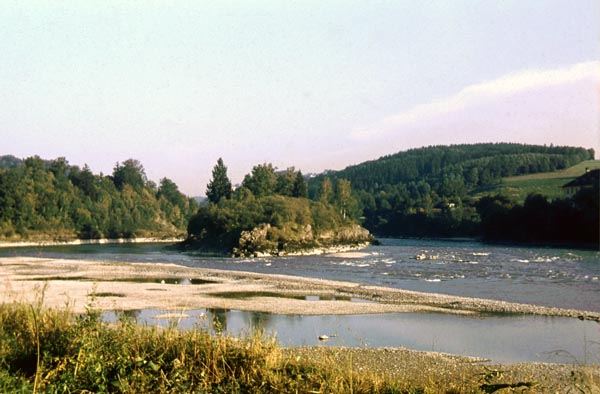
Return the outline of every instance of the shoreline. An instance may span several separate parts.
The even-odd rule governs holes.
[[[309,248],[304,250],[293,251],[287,252],[283,251],[276,254],[257,252],[254,257],[285,257],[302,256],[325,255],[333,255],[334,258],[338,254],[355,252],[369,247],[373,243],[369,242],[363,242],[356,244],[343,244],[313,248]]]
[[[166,238],[141,237],[139,238],[118,238],[112,239],[108,238],[96,239],[77,239],[62,241],[51,240],[45,241],[17,241],[13,242],[9,241],[0,241],[0,248],[23,247],[35,247],[58,246],[96,245],[113,244],[158,243],[175,243],[183,241],[183,238],[170,237]]]
[[[171,311],[205,308],[219,308],[282,314],[318,315],[323,314],[361,314],[403,312],[444,313],[469,315],[504,314],[516,314],[567,317],[600,322],[600,313],[596,312],[514,303],[502,301],[428,293],[349,282],[282,275],[188,267],[172,264],[112,263],[83,260],[54,259],[30,257],[1,257],[0,262],[0,302],[24,302],[31,303],[43,298],[45,306],[53,308],[68,305],[75,313],[84,312],[92,297],[96,308],[103,311],[114,310],[159,309]],[[307,296],[319,296],[321,300],[316,302],[307,300]],[[354,297],[369,302],[351,302]]]

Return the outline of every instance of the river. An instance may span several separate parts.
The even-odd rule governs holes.
[[[359,258],[311,256],[237,259],[173,252],[163,244],[123,244],[6,248],[0,249],[0,256],[23,256],[115,262],[169,263],[192,267],[211,268],[340,280],[420,291],[578,309],[600,312],[600,252],[591,251],[501,246],[492,246],[474,242],[460,242],[383,239],[382,244],[365,249]],[[430,350],[481,357],[502,363],[536,361],[593,364],[600,363],[600,330],[596,322],[567,318],[532,316],[503,316],[467,317],[435,313],[431,314],[414,313],[371,315],[301,316],[274,315],[248,311],[199,309],[186,311],[176,322],[182,329],[194,328],[201,321],[217,321],[224,330],[235,335],[260,327],[275,335],[282,345],[404,346],[416,350]],[[150,309],[126,312],[142,324],[168,326],[174,322],[160,318],[164,311]],[[104,318],[111,322],[124,311],[104,312]],[[327,344],[318,340],[319,334],[331,335]]]
[[[300,276],[349,281],[412,290],[576,309],[600,312],[600,252],[580,250],[502,246],[489,245],[476,242],[429,241],[392,239],[381,239],[382,245],[370,247],[364,250],[366,256],[359,258],[344,258],[325,256],[305,256],[238,259],[206,256],[170,251],[162,244],[121,244],[10,248],[0,249],[0,256],[30,256],[110,261],[181,264],[185,266]],[[418,260],[415,256],[422,256],[426,259]]]

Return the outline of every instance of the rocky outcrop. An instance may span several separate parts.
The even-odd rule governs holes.
[[[279,227],[264,223],[248,231],[243,231],[240,236],[237,247],[233,248],[233,255],[237,257],[245,256],[250,257],[255,256],[278,255],[312,254],[355,249],[360,246],[364,247],[370,244],[375,238],[364,228],[355,224],[344,226],[338,229],[325,231],[317,234],[310,225],[300,226],[287,226]]]

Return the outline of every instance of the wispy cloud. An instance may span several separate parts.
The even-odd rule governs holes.
[[[375,125],[355,131],[350,135],[357,140],[363,140],[398,129],[404,126],[431,119],[454,112],[461,111],[482,103],[500,100],[519,94],[543,89],[565,85],[588,79],[594,80],[596,90],[600,84],[600,62],[592,61],[579,63],[563,68],[548,70],[526,70],[506,75],[496,79],[468,86],[453,95],[440,100],[418,105],[406,111],[383,119]]]

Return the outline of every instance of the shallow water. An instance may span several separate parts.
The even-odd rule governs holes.
[[[167,250],[163,244],[86,245],[58,247],[0,249],[0,255],[17,255],[98,260],[180,264],[185,266],[281,274],[350,281],[368,284],[422,291],[577,309],[600,312],[600,252],[562,249],[493,246],[472,242],[429,241],[384,239],[381,246],[373,246],[366,249],[367,256],[355,259],[324,256],[311,256],[243,259],[222,258],[180,253]],[[432,259],[416,260],[416,255],[436,256]]]
[[[127,315],[142,324],[163,326],[174,325],[185,330],[200,327],[209,327],[212,322],[218,322],[224,333],[235,335],[250,333],[254,328],[263,329],[268,335],[274,335],[282,346],[312,345],[362,347],[405,347],[416,350],[433,351],[486,358],[496,363],[539,362],[550,362],[591,364],[600,362],[600,323],[567,318],[528,316],[492,316],[483,318],[438,314],[396,313],[368,315],[326,315],[312,316],[282,315],[231,310],[186,310],[182,316],[165,318],[165,311],[150,309],[139,311],[128,311]],[[108,321],[116,321],[120,313],[107,312],[102,316]],[[330,339],[324,342],[317,338],[321,335],[328,335]]]
[[[213,268],[342,280],[407,289],[596,311],[600,312],[600,253],[592,251],[494,246],[471,242],[451,242],[383,239],[383,245],[366,248],[367,255],[357,259],[326,256],[240,259],[209,257],[170,251],[162,244],[122,244],[0,249],[0,256],[26,256],[120,262],[170,263],[192,267]],[[600,363],[600,324],[576,319],[527,316],[494,316],[478,318],[436,314],[403,314],[316,316],[291,316],[237,311],[195,310],[186,312],[189,317],[177,319],[181,328],[190,328],[217,319],[226,331],[234,334],[260,327],[275,335],[282,345],[403,346],[418,350],[430,350],[488,358],[495,362],[509,363],[526,361]],[[141,323],[168,325],[170,320],[155,318],[166,311],[144,310],[130,313]],[[319,342],[318,336],[324,334],[332,337],[325,343]],[[104,313],[107,320],[116,320],[116,313]],[[173,278],[152,278],[158,282]],[[426,255],[422,261],[415,258],[419,255]],[[188,279],[183,285],[196,284]],[[315,297],[308,300],[319,302]],[[357,303],[365,300],[353,299]]]

